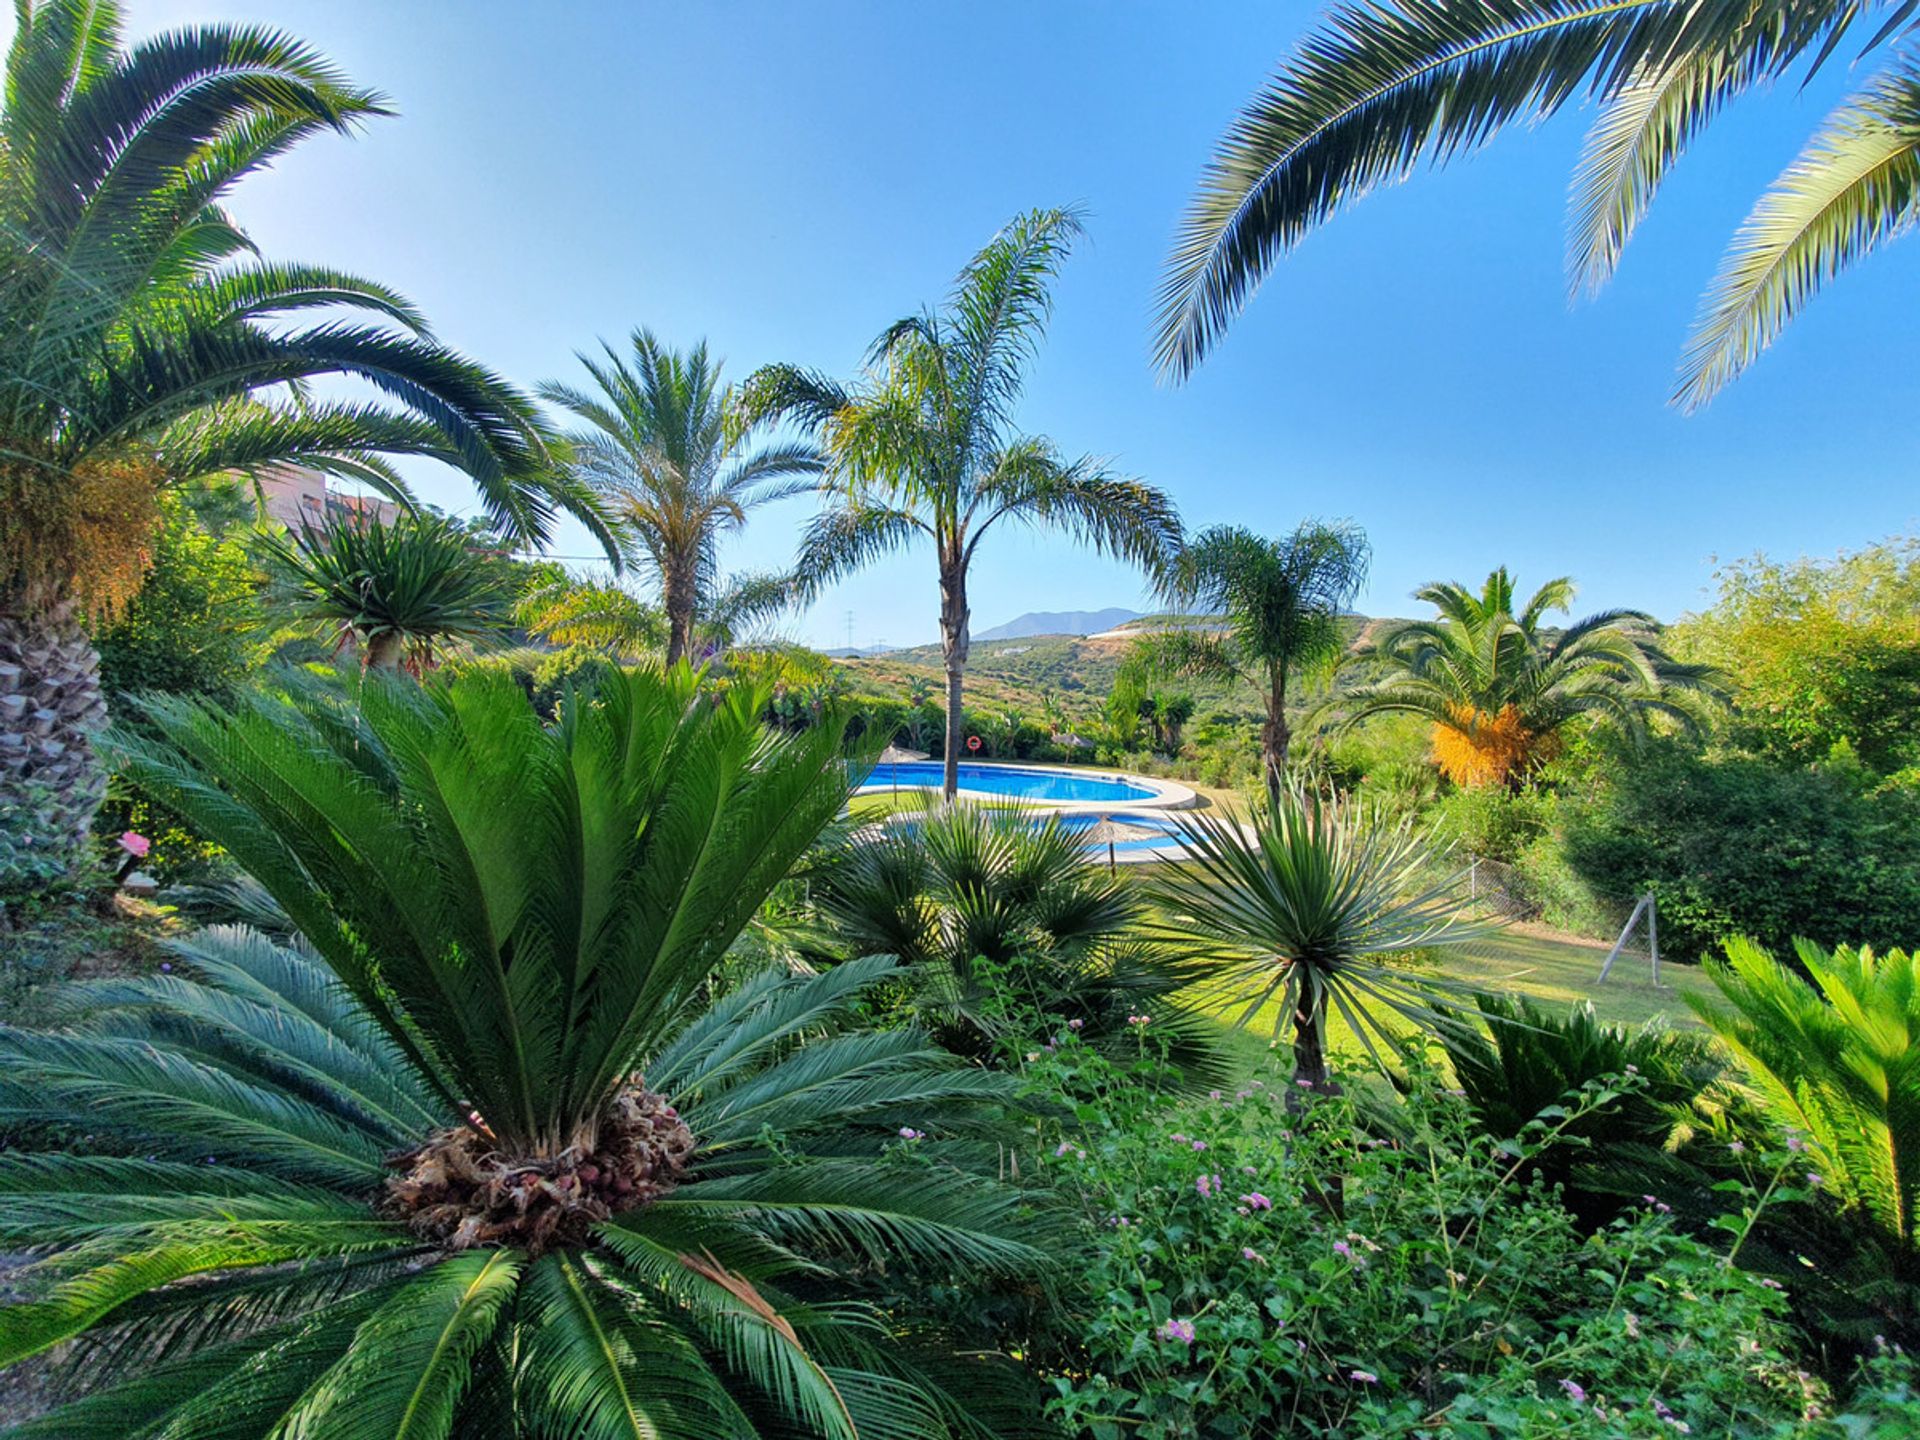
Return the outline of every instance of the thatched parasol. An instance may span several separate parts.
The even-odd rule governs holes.
[[[1081,843],[1089,848],[1104,844],[1108,848],[1110,874],[1117,868],[1116,842],[1158,837],[1161,832],[1152,828],[1115,819],[1112,815],[1103,815],[1096,823],[1081,832]]]
[[[877,758],[877,764],[898,764],[922,761],[931,758],[928,753],[904,748],[890,743]]]

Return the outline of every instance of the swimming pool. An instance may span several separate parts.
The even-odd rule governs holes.
[[[1029,801],[1087,804],[1167,804],[1166,789],[1121,777],[1015,765],[963,763],[956,767],[960,791]],[[940,788],[945,777],[942,763],[935,761],[918,761],[876,765],[860,789],[864,792],[901,788]]]
[[[1162,815],[1132,812],[1115,812],[1110,814],[1076,813],[1057,817],[1056,822],[1063,831],[1082,838],[1082,844],[1095,853],[1093,858],[1105,858],[1110,845],[1116,856],[1136,855],[1142,858],[1167,858],[1184,852],[1178,822]],[[1129,830],[1142,830],[1153,833],[1114,839],[1110,842],[1089,836],[1090,832],[1103,821],[1110,821]]]

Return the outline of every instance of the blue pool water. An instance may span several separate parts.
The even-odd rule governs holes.
[[[1125,804],[1154,799],[1155,791],[1122,781],[1060,770],[962,763],[958,767],[958,785],[962,791],[1038,801]],[[944,782],[941,762],[926,761],[877,765],[862,786],[863,790],[928,787],[937,788]]]
[[[1061,817],[1056,822],[1068,834],[1080,834],[1089,831],[1104,818],[1134,828],[1152,831],[1153,835],[1115,840],[1112,844],[1116,854],[1181,849],[1177,822],[1162,816],[1140,813],[1119,812],[1109,815],[1072,815]],[[1086,844],[1104,855],[1107,848],[1105,841],[1085,840]]]

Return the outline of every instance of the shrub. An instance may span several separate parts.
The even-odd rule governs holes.
[[[1518,860],[1525,850],[1548,831],[1555,810],[1553,796],[1544,790],[1529,789],[1515,792],[1500,788],[1482,787],[1452,790],[1434,807],[1432,823],[1439,836],[1457,845],[1468,854],[1508,863]]]
[[[587,646],[570,646],[545,657],[533,668],[531,695],[534,704],[544,717],[553,718],[570,691],[576,696],[590,698],[609,676],[618,676],[620,667],[602,652]]]
[[[1077,1328],[1058,1342],[1054,1411],[1071,1434],[1097,1440],[1262,1436],[1641,1436],[1761,1434],[1792,1425],[1825,1395],[1788,1357],[1782,1298],[1771,1285],[1735,1269],[1648,1204],[1589,1236],[1543,1186],[1520,1178],[1525,1163],[1579,1117],[1585,1100],[1504,1145],[1479,1131],[1468,1108],[1423,1075],[1410,1088],[1403,1141],[1366,1136],[1348,1099],[1317,1099],[1302,1117],[1289,1112],[1279,1076],[1197,1104],[1163,1109],[1131,1078],[1069,1039],[1036,1072],[1074,1104],[1077,1121],[1050,1146],[1049,1170],[1078,1201],[1090,1256],[1078,1270]],[[1317,1176],[1345,1175],[1345,1210],[1334,1209]]]
[[[1693,956],[1741,934],[1778,949],[1803,936],[1827,945],[1845,942],[1889,946],[1920,941],[1920,797],[1902,789],[1874,789],[1847,767],[1791,771],[1739,756],[1703,755],[1673,743],[1651,750],[1639,763],[1619,771],[1592,801],[1569,811],[1565,842],[1568,861],[1601,898],[1623,905],[1648,888],[1657,895],[1662,938],[1676,959]]]

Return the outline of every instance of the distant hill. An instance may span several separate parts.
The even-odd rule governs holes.
[[[971,638],[975,643],[1043,636],[1085,636],[1099,633],[1139,617],[1139,613],[1119,606],[1095,611],[1059,612],[1029,612],[999,626],[973,633]]]

